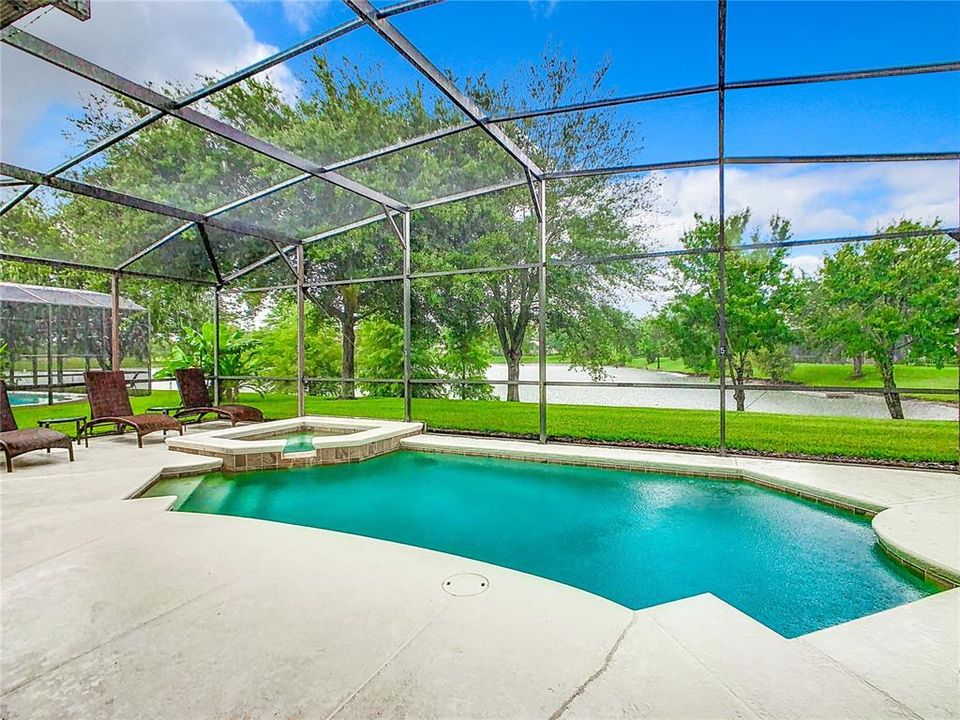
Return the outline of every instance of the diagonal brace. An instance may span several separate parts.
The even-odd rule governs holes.
[[[462,111],[480,127],[525,169],[539,179],[543,172],[534,161],[505,133],[497,126],[489,123],[484,112],[443,73],[368,0],[343,0],[347,5],[366,23],[392,46],[427,79],[442,92]]]
[[[64,50],[35,36],[13,27],[8,27],[0,33],[0,38],[4,43],[150,107],[180,119],[279,162],[307,173],[379,204],[385,204],[401,212],[407,208],[403,203],[335,172],[329,171],[319,165],[257,138],[215,118],[188,107],[180,107],[176,101]]]

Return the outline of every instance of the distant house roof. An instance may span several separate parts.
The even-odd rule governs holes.
[[[76,289],[57,288],[5,282],[0,282],[0,303],[31,303],[36,304],[110,309],[112,305],[111,298],[109,294]],[[128,299],[120,297],[120,307],[122,311],[145,311],[144,307]]]

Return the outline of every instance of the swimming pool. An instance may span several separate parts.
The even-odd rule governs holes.
[[[636,609],[710,592],[788,638],[794,637],[924,597],[938,589],[893,563],[880,549],[867,519],[743,482],[402,451],[354,464],[161,480],[146,491],[145,496],[177,495],[176,510],[266,519],[362,535],[460,555],[566,583]]]

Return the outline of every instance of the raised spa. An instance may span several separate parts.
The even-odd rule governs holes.
[[[240,426],[168,438],[166,442],[170,450],[221,458],[223,471],[230,472],[271,468],[283,468],[356,462],[378,456],[398,449],[402,438],[422,432],[422,424],[379,420],[316,416],[305,416],[296,418]]]
[[[368,536],[476,559],[566,583],[636,609],[710,592],[788,638],[793,637],[918,599],[938,590],[891,561],[879,547],[868,519],[744,482],[402,451],[357,464],[161,480],[146,491],[147,496],[177,495],[174,510],[258,518]]]

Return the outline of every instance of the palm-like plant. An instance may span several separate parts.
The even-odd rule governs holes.
[[[173,348],[171,353],[156,374],[157,377],[169,377],[178,369],[189,367],[200,367],[208,377],[214,374],[213,352],[215,339],[215,331],[213,323],[205,322],[199,330],[189,327],[183,327],[181,338]],[[253,376],[258,374],[262,368],[262,364],[256,352],[257,341],[239,328],[221,325],[219,343],[219,375],[224,376]],[[220,382],[221,398],[226,401],[234,400],[239,392],[240,381],[228,380]],[[262,392],[256,382],[244,381],[244,385],[252,385],[258,392]]]

